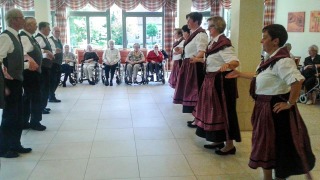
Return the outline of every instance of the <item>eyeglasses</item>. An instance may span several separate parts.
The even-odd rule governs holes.
[[[207,30],[210,30],[210,28],[215,28],[215,26],[213,25],[209,25],[211,26],[208,26]]]

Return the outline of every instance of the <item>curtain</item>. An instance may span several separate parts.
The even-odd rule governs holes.
[[[199,11],[203,11],[210,8],[211,9],[210,14],[212,16],[221,16],[222,14],[222,7],[226,9],[230,9],[231,7],[231,0],[192,0],[192,4],[195,9]]]
[[[164,22],[164,48],[163,48],[167,53],[170,58],[171,56],[171,51],[173,47],[173,41],[174,43],[173,34],[175,26],[175,21],[177,4],[177,0],[170,0],[172,1],[168,1],[164,7],[164,15],[165,13]],[[169,60],[170,62],[170,59]],[[170,63],[169,64],[170,66]]]
[[[24,10],[32,10],[34,6],[34,0],[0,0],[0,6],[4,6],[5,7],[5,11],[6,11],[17,6],[21,9]]]
[[[275,0],[265,0],[264,19],[264,26],[271,25],[269,24],[274,24],[275,10]]]
[[[66,10],[66,6],[64,5],[60,6],[56,11],[55,18],[56,26],[59,27],[60,31],[60,39],[63,45],[64,44],[67,42],[67,28],[66,30],[67,23]]]

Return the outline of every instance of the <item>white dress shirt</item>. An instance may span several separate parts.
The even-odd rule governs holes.
[[[43,58],[47,58],[47,53],[45,53],[44,54],[43,49],[46,45],[45,42],[42,37],[39,36],[35,38],[37,41],[39,45],[42,50],[43,54],[42,53],[43,57]],[[45,35],[40,32],[39,33],[45,38],[47,38]]]
[[[236,61],[240,61],[239,60],[235,54],[234,50],[235,49],[231,46],[217,52],[208,56],[206,62],[206,72],[215,72],[219,70],[223,64],[228,63],[229,63],[234,60]],[[209,45],[210,46],[213,42],[217,42],[219,38],[222,34],[219,35],[213,39]],[[227,69],[227,71],[230,71],[230,69]]]
[[[28,52],[32,52],[34,49],[34,48],[29,39],[27,36],[21,36],[21,42],[23,47],[24,53],[25,56]],[[29,32],[22,30],[24,32],[29,36],[32,37],[32,33],[31,35]]]
[[[272,70],[270,67],[266,69],[257,75],[256,80],[256,94],[261,95],[274,95],[285,94],[291,91],[291,84],[295,82],[300,80],[305,79],[301,74],[296,65],[294,61],[293,62],[291,58],[284,58],[276,62],[272,68]],[[274,56],[278,51],[279,49],[273,53],[270,57]]]
[[[120,52],[119,50],[115,48],[111,50],[110,48],[109,48],[105,50],[103,54],[103,61],[104,63],[113,64],[117,63],[120,59]]]
[[[173,54],[172,56],[172,60],[175,61],[176,60],[180,60],[181,58],[181,54],[175,54],[177,55]],[[175,47],[183,48],[183,43],[184,45],[185,40],[183,40]]]
[[[12,53],[14,50],[14,45],[11,39],[8,35],[9,34],[2,33],[0,36],[0,63],[3,63],[3,59],[5,59],[6,58],[8,53]],[[20,41],[18,37],[18,32],[12,28],[11,27],[7,27],[7,30],[13,34],[17,39],[19,41]],[[28,69],[29,68],[29,64],[30,63],[26,62],[24,64],[24,69]]]
[[[191,42],[190,42],[186,45],[184,50],[185,52],[185,58],[189,58],[193,57],[197,55],[199,51],[206,51],[206,48],[208,44],[208,37],[206,33],[202,32],[200,32],[193,38]],[[191,34],[190,35],[191,37]]]

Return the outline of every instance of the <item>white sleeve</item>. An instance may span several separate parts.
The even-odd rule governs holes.
[[[279,76],[279,77],[285,81],[287,85],[290,85],[295,82],[298,81],[305,79],[298,69],[294,61],[290,58],[283,58],[276,63],[273,68],[273,71],[277,71],[276,72]]]
[[[24,52],[24,56],[25,55],[29,52],[33,51],[33,46],[30,41],[28,37],[26,36],[21,36],[21,41],[23,48]]]
[[[54,41],[50,38],[48,38],[48,40],[50,44],[52,51],[53,54],[56,54],[56,47]]]
[[[39,36],[35,38],[40,46],[41,49],[43,49],[46,45],[42,37]]]
[[[196,43],[197,45],[197,52],[202,51],[206,51],[206,50],[208,43],[208,37],[206,33],[202,33],[202,32],[197,35],[197,37],[198,35]]]
[[[4,58],[8,57],[7,56],[8,51],[9,53],[10,48],[10,44],[7,44],[10,42],[13,46],[13,44],[10,38],[7,34],[2,34],[0,37],[0,62],[2,63]]]
[[[224,61],[224,62],[228,63],[234,60],[237,61],[239,61],[238,57],[235,54],[234,48],[232,47],[228,47],[218,52]]]

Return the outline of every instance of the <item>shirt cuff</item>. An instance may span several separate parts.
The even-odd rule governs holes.
[[[24,69],[29,69],[29,62],[24,62]]]

